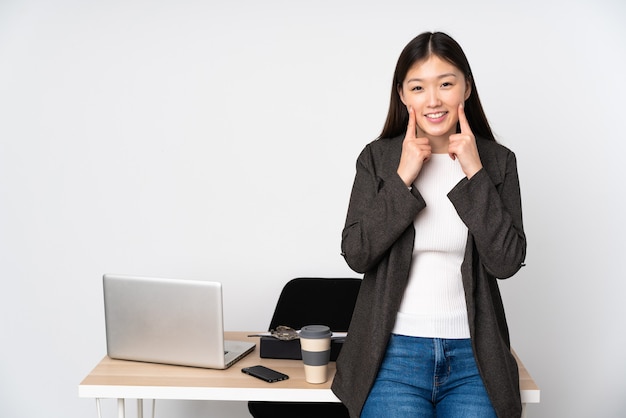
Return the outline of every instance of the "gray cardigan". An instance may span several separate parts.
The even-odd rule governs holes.
[[[382,361],[408,279],[415,235],[413,220],[426,204],[416,187],[409,191],[397,173],[402,148],[403,136],[391,139],[379,139],[366,146],[357,160],[357,169],[342,237],[342,252],[349,266],[364,276],[348,334],[337,362],[337,373],[331,389],[349,409],[351,417],[359,416]],[[477,138],[477,144],[483,168],[469,180],[464,178],[447,195],[469,231],[464,260],[461,267],[472,343],[478,367],[493,405],[499,418],[516,418],[521,416],[518,368],[510,349],[508,328],[496,278],[508,278],[517,272],[525,260],[526,240],[523,230],[520,192],[515,155],[501,144]]]

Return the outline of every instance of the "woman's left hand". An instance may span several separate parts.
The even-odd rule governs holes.
[[[459,103],[458,114],[461,133],[450,135],[449,140],[448,153],[452,159],[458,159],[462,169],[468,179],[482,169],[482,165],[476,144],[475,137],[472,132],[464,112],[464,103]]]

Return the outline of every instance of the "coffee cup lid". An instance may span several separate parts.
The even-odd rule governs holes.
[[[331,332],[329,327],[324,325],[309,325],[301,328],[300,333],[299,332],[301,338],[315,339],[319,339],[328,338],[332,336],[332,332]]]

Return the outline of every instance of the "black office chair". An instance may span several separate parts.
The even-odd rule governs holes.
[[[284,287],[279,297],[269,328],[270,331],[280,325],[288,326],[298,330],[304,326],[314,324],[321,324],[329,326],[333,332],[347,332],[361,284],[361,279],[349,278],[296,278],[288,282]],[[248,406],[249,411],[254,418],[320,418],[349,418],[348,411],[342,403],[274,402],[249,401]]]

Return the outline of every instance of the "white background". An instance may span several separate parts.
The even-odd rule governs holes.
[[[528,244],[527,268],[501,284],[514,346],[541,387],[542,403],[529,407],[529,418],[623,417],[626,412],[626,361],[624,245],[624,122],[626,110],[626,5],[619,0],[533,1],[508,6],[496,1],[278,1],[0,0],[0,417],[95,417],[95,401],[77,398],[77,385],[105,353],[101,275],[106,272],[220,280],[224,285],[226,329],[265,330],[283,283],[296,276],[355,277],[339,255],[340,239],[358,152],[379,134],[387,111],[392,72],[402,47],[424,30],[445,30],[461,43],[471,63],[486,111],[500,142],[514,150],[518,158]],[[157,403],[158,417],[248,417],[245,403],[164,401]],[[106,414],[114,413],[114,401],[104,401]]]

